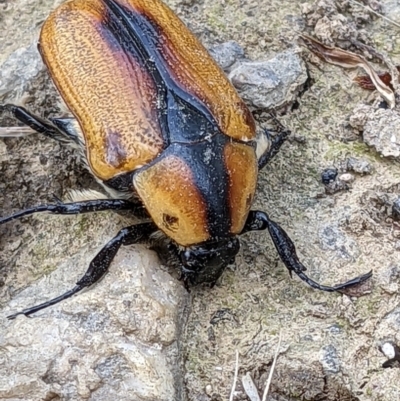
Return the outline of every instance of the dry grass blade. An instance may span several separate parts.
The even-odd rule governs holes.
[[[354,80],[358,85],[364,89],[369,90],[375,90],[376,88],[369,76],[363,75],[364,76],[359,76],[354,78]],[[392,79],[390,74],[387,71],[386,73],[378,74],[379,78],[387,85],[393,89],[391,83]]]
[[[238,350],[236,350],[236,354],[235,369],[234,378],[232,387],[230,396],[229,401],[233,401],[234,394],[236,386],[238,374],[239,368],[239,354]]]
[[[327,62],[339,66],[346,68],[350,68],[361,67],[366,71],[374,85],[381,95],[386,101],[391,109],[395,107],[395,97],[393,91],[380,79],[378,75],[368,62],[361,56],[338,48],[325,46],[325,45],[306,35],[300,35],[306,47],[315,54]]]
[[[249,398],[252,401],[261,401],[256,385],[255,385],[251,376],[249,372],[248,371],[246,375],[242,377],[242,384],[246,394]]]
[[[276,364],[280,349],[281,342],[282,338],[282,329],[279,334],[279,339],[277,347],[274,358],[269,375],[264,392],[262,399],[262,401],[266,401],[269,390]]]
[[[354,78],[354,81],[361,87],[368,90],[374,90],[376,89],[374,85],[369,76],[359,76]],[[392,82],[392,78],[390,74],[391,73],[385,72],[383,73],[379,73],[378,75],[381,80],[393,90]],[[397,68],[398,72],[400,72],[400,66],[395,67]]]
[[[24,137],[28,135],[30,135],[36,132],[32,129],[28,127],[0,127],[0,137],[6,138],[9,137]]]

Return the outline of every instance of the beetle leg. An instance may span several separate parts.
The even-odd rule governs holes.
[[[148,216],[144,208],[141,204],[125,200],[113,199],[101,199],[99,200],[92,200],[68,203],[63,203],[59,202],[55,204],[40,205],[20,211],[10,216],[0,219],[0,225],[6,223],[15,219],[40,212],[49,212],[55,214],[60,214],[69,215],[94,212],[97,212],[109,210],[131,210],[135,216],[139,218],[147,218]]]
[[[108,270],[110,265],[121,245],[129,245],[140,242],[146,241],[151,234],[158,230],[156,226],[152,223],[144,223],[133,226],[127,227],[119,231],[117,235],[104,246],[91,262],[88,269],[84,275],[76,284],[74,288],[55,298],[43,303],[23,310],[9,316],[8,319],[13,319],[20,314],[27,316],[57,303],[72,296],[83,289],[90,286],[100,280]]]
[[[72,138],[63,131],[60,130],[57,126],[46,120],[40,117],[33,114],[21,106],[17,106],[12,104],[7,104],[3,105],[0,105],[0,112],[4,110],[9,112],[18,120],[31,128],[37,132],[43,134],[48,137],[55,139],[62,142],[70,142],[72,139],[76,142],[75,138]]]
[[[291,133],[289,130],[284,129],[283,131],[273,139],[271,145],[266,148],[258,157],[258,169],[260,170],[265,167],[268,163],[278,152],[283,144]],[[271,139],[268,130],[264,130],[264,136],[260,137],[260,142],[266,142]],[[263,147],[262,143],[257,143],[257,146]]]
[[[293,271],[296,274],[304,281],[313,288],[324,291],[332,292],[337,291],[341,291],[362,283],[367,280],[372,276],[372,271],[352,279],[344,283],[333,286],[328,286],[322,285],[312,280],[305,274],[306,268],[299,260],[296,251],[295,246],[287,234],[278,224],[271,220],[266,213],[259,211],[250,211],[247,221],[241,234],[249,231],[262,230],[268,229],[278,253],[281,259],[289,271],[291,276]]]
[[[49,118],[49,121],[57,127],[60,132],[62,132],[67,139],[68,142],[72,142],[78,145],[78,149],[80,148],[85,149],[85,144],[83,134],[76,119],[71,117],[66,118]],[[57,140],[61,140],[57,137],[53,138]]]

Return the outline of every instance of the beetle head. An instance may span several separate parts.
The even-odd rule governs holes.
[[[183,266],[182,267],[183,278],[187,284],[195,285],[207,282],[214,285],[228,264],[232,264],[240,248],[240,244],[237,236],[215,241],[208,241],[198,245],[185,248],[179,255]]]

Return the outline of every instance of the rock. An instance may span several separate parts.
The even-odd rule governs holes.
[[[373,148],[384,157],[400,158],[400,114],[394,110],[378,108],[363,105],[355,109],[351,118],[350,119],[350,124],[355,128],[362,132],[364,142]]]
[[[286,51],[276,55],[273,59],[266,61],[246,61],[237,63],[231,71],[228,76],[231,81],[238,91],[241,97],[251,106],[255,109],[261,109],[265,110],[278,109],[294,102],[299,92],[302,88],[307,79],[307,74],[305,66],[302,60],[296,52],[292,51]]]
[[[360,174],[371,174],[373,169],[369,161],[365,159],[360,159],[353,157],[349,157],[346,161],[346,171],[353,171]]]
[[[395,220],[400,221],[400,198],[398,198],[393,202],[392,211],[392,215]]]
[[[329,225],[322,227],[319,231],[319,236],[322,249],[330,250],[336,253],[337,257],[346,259],[351,260],[355,260],[360,254],[357,244],[354,240],[345,235],[337,226],[333,225]]]
[[[389,157],[400,158],[400,115],[395,113],[391,110],[379,109],[372,115],[365,125],[363,133],[363,140],[370,146],[374,147],[378,153],[385,157]]]
[[[65,262],[54,272],[15,296],[6,308],[1,311],[0,347],[3,351],[2,358],[8,362],[0,365],[0,398],[29,399],[47,399],[50,394],[61,399],[131,400],[154,399],[167,401],[180,399],[180,388],[182,384],[182,373],[179,369],[179,344],[181,333],[180,321],[186,292],[169,274],[160,270],[156,256],[139,246],[137,250],[126,248],[120,250],[108,274],[100,283],[70,299],[36,313],[31,319],[21,315],[12,321],[6,321],[5,316],[22,308],[40,303],[60,294],[73,286],[80,273],[71,272],[71,265],[78,265],[84,271],[93,255],[84,250]]]
[[[340,371],[340,360],[337,354],[337,350],[336,349],[333,345],[329,344],[330,345],[324,346],[321,350],[320,354],[321,356],[321,362],[324,369],[328,374],[337,373],[341,372]]]
[[[334,181],[335,181],[336,178],[338,174],[338,170],[337,169],[332,167],[333,168],[328,168],[324,170],[321,174],[321,179],[323,184],[327,185]]]
[[[229,41],[216,46],[211,47],[209,50],[210,54],[225,72],[229,72],[232,66],[239,60],[244,59],[244,50],[239,44],[234,41]]]
[[[37,78],[40,72],[43,72],[45,68],[37,49],[37,44],[32,44],[28,47],[19,49],[12,53],[8,59],[1,65],[0,74],[0,99],[8,95],[12,92],[12,96],[17,99],[21,98],[29,88],[33,80]]]
[[[339,176],[339,180],[344,182],[349,183],[353,182],[355,178],[354,175],[353,175],[349,173],[344,173],[346,174],[342,174]]]

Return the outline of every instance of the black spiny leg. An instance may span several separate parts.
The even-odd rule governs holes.
[[[266,166],[270,161],[278,152],[283,144],[292,132],[287,129],[273,116],[272,116],[279,129],[279,134],[272,139],[272,144],[259,156],[258,161],[258,169],[260,170]],[[268,130],[265,130],[264,134],[269,140],[270,135]]]
[[[75,287],[60,296],[36,306],[30,307],[9,316],[8,319],[13,319],[17,316],[22,314],[28,316],[42,309],[46,308],[72,296],[84,288],[90,286],[100,280],[108,270],[110,265],[121,245],[128,245],[140,242],[146,241],[151,234],[157,231],[157,227],[152,223],[144,223],[122,229],[111,241],[109,241],[95,257],[90,264],[88,269],[83,277],[77,282]]]
[[[54,125],[50,122],[40,117],[33,114],[24,108],[22,107],[10,104],[6,104],[4,105],[0,105],[0,112],[5,111],[9,112],[18,120],[31,128],[37,132],[42,134],[53,139],[63,142],[68,142],[72,140],[76,143],[77,139],[69,135],[65,132],[60,130]]]
[[[148,217],[143,205],[124,200],[112,199],[104,199],[102,200],[91,200],[78,202],[68,203],[57,202],[56,204],[41,205],[20,211],[8,217],[0,218],[0,225],[6,223],[15,219],[40,212],[49,212],[55,214],[71,215],[75,214],[95,212],[110,210],[130,210],[137,218],[144,218]]]
[[[319,284],[308,277],[304,272],[306,268],[299,260],[293,243],[287,234],[278,224],[271,220],[266,213],[259,211],[250,211],[249,215],[244,228],[241,234],[249,231],[262,230],[268,229],[278,253],[281,259],[289,271],[291,276],[293,272],[309,285],[314,288],[319,290],[331,292],[344,290],[354,286],[360,284],[369,279],[372,275],[371,271],[365,274],[352,279],[345,283],[336,285],[332,287]]]

